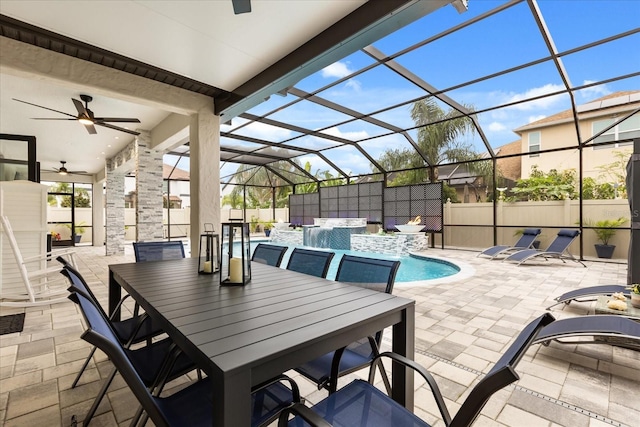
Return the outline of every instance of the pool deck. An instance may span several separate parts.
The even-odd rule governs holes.
[[[462,274],[449,279],[398,285],[393,293],[416,300],[416,359],[434,375],[443,393],[450,412],[455,413],[470,389],[489,369],[525,324],[545,311],[555,296],[572,289],[601,284],[622,284],[626,282],[626,264],[586,261],[587,269],[574,262],[544,261],[519,266],[477,257],[475,251],[428,249],[425,255],[446,258],[463,266]],[[640,352],[604,344],[562,345],[553,343],[548,347],[537,345],[529,349],[517,369],[521,377],[518,382],[496,393],[484,408],[474,426],[589,426],[637,426],[640,415]],[[104,354],[98,351],[76,390],[69,387],[91,347],[79,338],[83,330],[81,316],[73,302],[27,309],[24,332],[0,336],[0,426],[69,426],[74,413],[81,419],[91,404],[111,366]],[[105,257],[103,247],[79,247],[79,269],[103,304],[107,302],[108,264],[134,261],[132,248],[128,244],[125,256]],[[100,407],[92,426],[127,426],[137,407],[135,399],[118,376]],[[416,380],[416,413],[435,427],[444,426],[430,393],[423,383]],[[595,302],[557,306],[553,313],[557,319],[593,313]],[[303,394],[311,403],[323,398],[327,394],[293,372]],[[392,335],[387,331],[383,340],[383,350],[389,349]],[[0,314],[10,314],[26,310],[2,308]],[[189,378],[183,378],[173,383],[178,386]],[[342,378],[338,386],[348,383],[349,378]]]

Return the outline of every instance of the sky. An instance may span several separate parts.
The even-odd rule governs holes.
[[[420,79],[462,105],[472,107],[477,111],[562,90],[566,87],[555,63],[549,60],[508,74],[460,87],[464,83],[507,69],[549,57],[549,50],[526,2],[508,8],[496,15],[441,37],[437,36],[507,2],[486,0],[469,0],[469,11],[459,15],[452,6],[447,6],[374,43],[373,47],[385,55],[392,55],[431,37],[433,41],[394,59],[399,65],[409,70]],[[562,61],[570,87],[579,87],[640,71],[640,0],[538,0],[538,5],[557,51],[563,54]],[[425,91],[386,67],[378,66],[368,71],[354,76],[335,86],[317,93],[319,97],[364,114],[379,112],[375,117],[401,129],[414,126],[409,114],[411,104],[387,110],[391,106],[425,96]],[[358,142],[376,159],[387,149],[410,147],[405,138],[397,134],[376,138],[389,130],[360,121],[334,126],[350,117],[341,113],[304,101],[268,116],[273,119]],[[492,149],[520,139],[513,130],[526,124],[571,108],[570,95],[562,94],[478,114],[478,120]],[[359,51],[296,83],[295,88],[308,92],[314,92],[373,63],[369,55]],[[344,172],[354,175],[371,172],[370,162],[352,147],[341,147],[322,152]],[[640,77],[636,76],[624,80],[599,84],[574,92],[576,105],[582,104],[613,92],[640,89]],[[255,124],[234,131],[242,135],[278,142],[298,137],[298,133],[263,124]],[[251,114],[264,115],[298,98],[290,96],[275,96],[250,110]],[[291,140],[288,144],[310,148],[332,147],[333,142],[307,136]],[[325,170],[337,173],[317,156],[300,156],[301,163],[312,162],[312,171]],[[480,153],[487,150],[479,135],[469,135],[462,139]],[[635,34],[598,46],[589,47],[590,43],[628,31]],[[237,169],[236,163],[222,167],[221,177]],[[235,118],[232,127],[222,126],[223,131],[234,130],[244,121]],[[259,148],[255,144],[233,141],[235,145]],[[413,138],[417,139],[416,131],[408,131]],[[440,104],[446,111],[450,106]]]

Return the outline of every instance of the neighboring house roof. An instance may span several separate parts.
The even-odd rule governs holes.
[[[182,180],[188,181],[190,179],[190,175],[188,171],[183,170],[176,167],[175,170],[173,166],[167,164],[163,164],[163,179]]]
[[[521,178],[521,157],[514,157],[502,158],[498,157],[497,161],[498,167],[502,176],[507,179],[514,181]],[[505,156],[522,153],[522,144],[520,139],[513,142],[499,147],[496,151],[496,155]]]
[[[577,106],[576,109],[578,113],[583,113],[591,111],[601,111],[609,108],[618,107],[630,104],[640,104],[640,91],[623,91],[621,92],[616,92]],[[517,133],[522,133],[523,131],[548,126],[552,124],[557,124],[573,120],[573,112],[570,108],[561,112],[527,124],[514,130]]]

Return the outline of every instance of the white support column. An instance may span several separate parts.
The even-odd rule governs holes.
[[[135,157],[136,167],[136,241],[155,241],[164,239],[163,232],[163,153],[150,148],[151,142],[151,136],[149,131],[137,129],[140,134],[136,138],[136,153]]]
[[[199,240],[199,236],[204,230],[203,223],[213,223],[216,232],[220,232],[220,177],[219,166],[220,162],[219,123],[219,117],[213,114],[213,102],[209,108],[200,109],[197,114],[192,115],[190,126],[190,190],[191,202],[190,225],[191,256],[197,256]]]
[[[92,238],[93,246],[103,246],[105,242],[105,211],[103,207],[105,206],[105,197],[103,191],[103,187],[104,179],[93,184],[93,194],[92,213],[93,217]]]

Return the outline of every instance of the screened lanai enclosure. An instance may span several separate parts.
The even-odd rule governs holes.
[[[424,231],[434,231],[433,245],[477,249],[497,243],[512,243],[524,227],[542,227],[541,247],[546,247],[561,228],[582,230],[570,250],[581,257],[597,257],[594,248],[602,230],[612,232],[605,243],[621,247],[613,257],[626,260],[632,225],[638,221],[630,216],[627,169],[635,138],[640,138],[640,35],[638,2],[500,1],[468,1],[468,9],[447,5],[348,55],[302,79],[221,125],[220,166],[223,209],[245,210],[260,209],[276,221],[276,209],[288,208],[287,222],[306,224],[315,216],[331,211],[331,216],[367,218],[368,224],[393,233],[395,224],[419,214],[408,201],[402,214],[384,212],[384,208],[348,209],[349,200],[358,200],[363,184],[379,186],[383,194],[390,189],[442,182],[442,227],[426,227]],[[305,193],[317,195],[317,210],[299,215],[295,207]],[[183,159],[189,156],[188,144],[168,154]],[[381,195],[383,204],[391,201]]]

